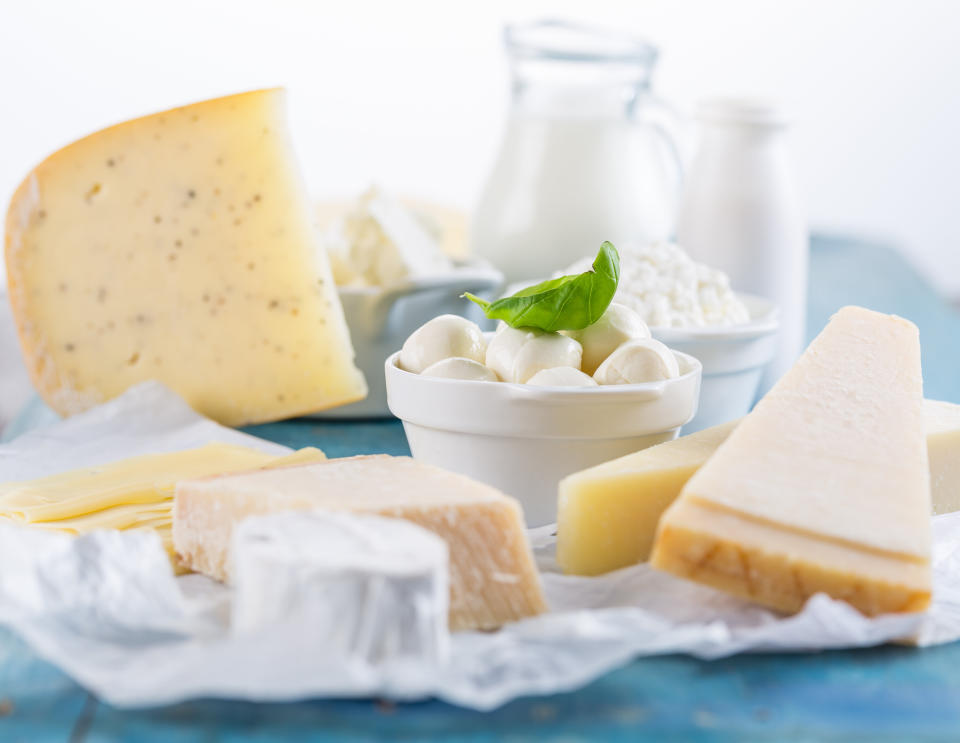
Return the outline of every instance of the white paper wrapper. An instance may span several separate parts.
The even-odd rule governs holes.
[[[818,595],[796,616],[783,617],[702,586],[679,580],[641,565],[596,578],[565,577],[554,572],[550,529],[532,531],[551,613],[491,632],[452,634],[445,661],[425,643],[423,657],[371,661],[369,655],[325,652],[324,639],[307,617],[280,628],[238,633],[230,631],[231,591],[201,576],[174,577],[158,537],[146,531],[100,532],[79,538],[0,523],[0,621],[12,627],[38,652],[109,703],[120,706],[153,706],[199,697],[269,700],[379,695],[403,700],[434,696],[471,709],[490,709],[519,696],[573,690],[637,656],[677,652],[711,659],[747,651],[799,651],[875,645],[911,636],[924,645],[960,639],[960,513],[934,518],[934,604],[927,614],[866,618],[843,603]],[[100,408],[20,438],[0,448],[0,481],[29,478],[142,453],[187,448],[215,440],[250,444],[259,441],[201,419],[169,391],[149,383]],[[298,577],[292,572],[278,577],[289,587]],[[268,452],[285,448],[258,442]]]

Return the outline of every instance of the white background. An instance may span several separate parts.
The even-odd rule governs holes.
[[[479,189],[497,142],[507,100],[507,78],[500,33],[503,21],[562,16],[633,31],[663,49],[655,87],[684,109],[700,96],[715,93],[756,93],[776,96],[797,115],[794,146],[813,227],[857,233],[897,244],[943,291],[960,296],[960,194],[956,175],[960,167],[960,2],[925,0],[777,0],[678,0],[561,2],[338,2],[165,0],[147,3],[125,0],[70,2],[0,0],[0,199],[5,200],[29,168],[54,149],[90,131],[120,120],[194,100],[262,86],[289,86],[295,134],[311,186],[318,195],[351,195],[375,180],[387,188],[469,207]]]

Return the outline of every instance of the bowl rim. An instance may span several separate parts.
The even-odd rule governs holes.
[[[751,308],[751,318],[750,322],[727,325],[698,326],[684,327],[649,325],[651,332],[665,343],[705,340],[717,341],[750,339],[772,334],[778,331],[780,323],[780,309],[774,302],[758,295],[744,292],[734,292],[738,299],[744,300],[748,308],[757,307],[756,313]]]

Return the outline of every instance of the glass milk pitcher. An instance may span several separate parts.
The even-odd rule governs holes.
[[[604,239],[622,247],[671,238],[679,195],[680,165],[676,144],[668,131],[674,120],[671,110],[650,93],[650,81],[658,50],[636,39],[555,21],[506,27],[505,38],[512,76],[512,104],[499,152],[474,214],[471,243],[474,254],[492,261],[512,281],[546,277],[582,257],[595,255]]]

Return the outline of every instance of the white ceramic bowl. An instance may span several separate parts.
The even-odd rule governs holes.
[[[773,303],[757,296],[737,293],[750,312],[751,322],[736,325],[694,328],[650,327],[652,335],[673,349],[686,353],[698,359],[703,367],[700,402],[696,415],[684,428],[684,435],[741,417],[749,412],[755,402],[763,372],[777,352],[778,310]]]
[[[429,320],[441,314],[457,314],[476,320],[480,313],[474,304],[459,297],[465,291],[481,295],[495,295],[503,287],[503,275],[483,260],[456,263],[455,270],[439,276],[415,280],[387,289],[376,287],[340,287],[338,291],[356,355],[356,362],[366,378],[370,393],[364,400],[318,413],[310,417],[330,419],[351,419],[389,416],[384,378],[384,362],[388,355],[400,347],[411,333]]]
[[[585,388],[536,386],[498,382],[484,382],[420,376],[403,370],[397,364],[398,352],[388,357],[385,367],[389,410],[402,420],[413,457],[487,483],[520,500],[529,527],[556,522],[558,481],[570,473],[677,437],[680,427],[696,413],[702,364],[688,354],[676,353],[682,376],[669,380],[640,384]]]

